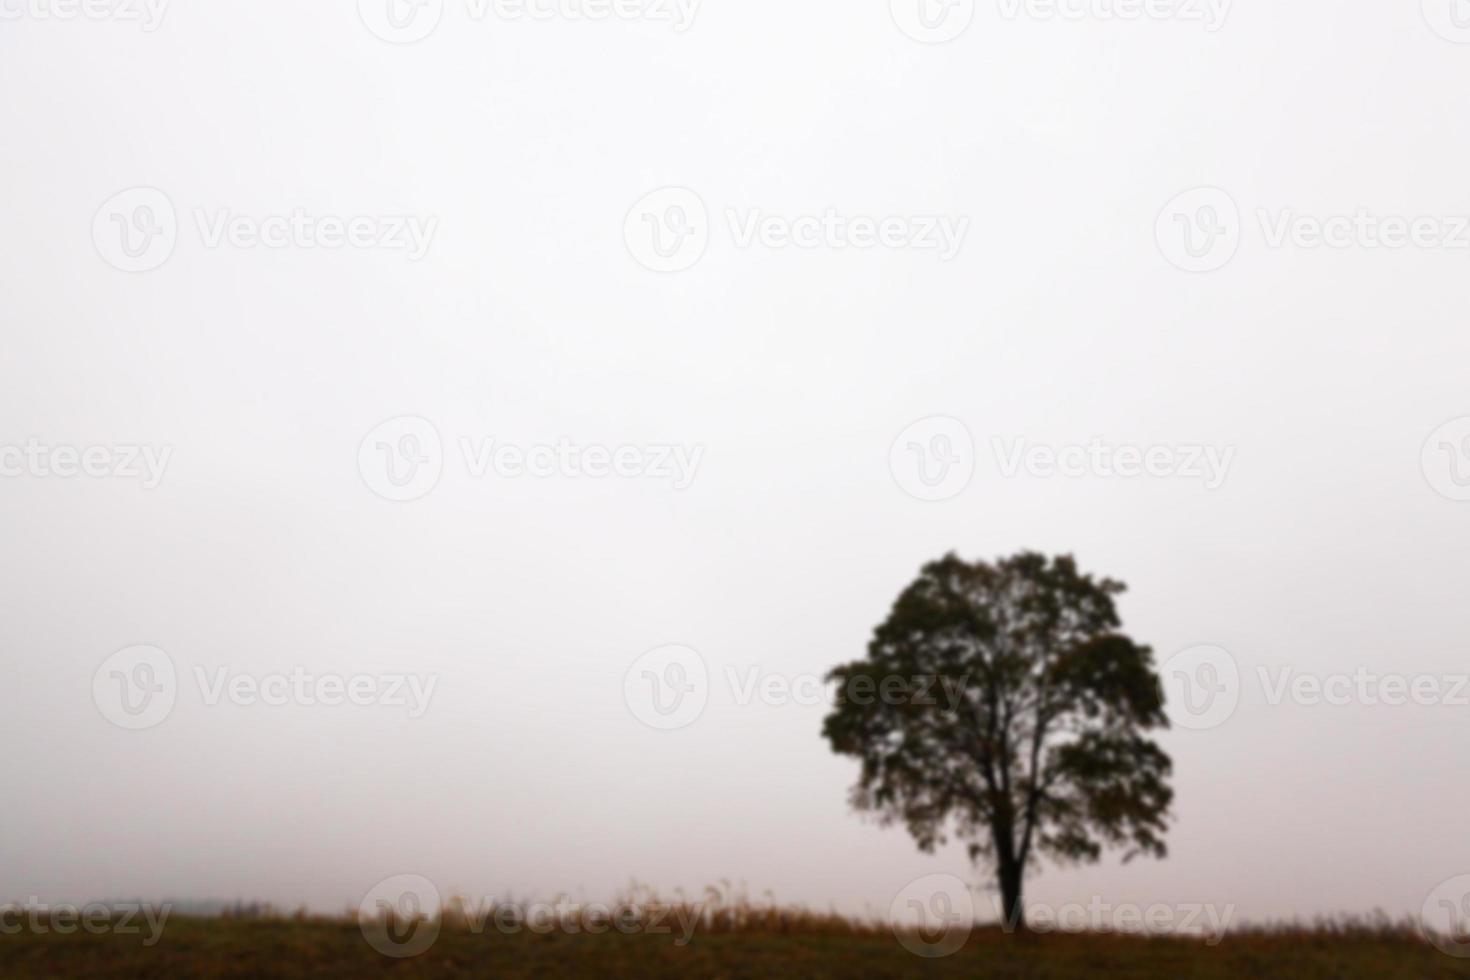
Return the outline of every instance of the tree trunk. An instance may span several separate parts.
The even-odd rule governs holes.
[[[1002,901],[1003,929],[1008,933],[1025,930],[1024,911],[1022,903],[1022,870],[1014,861],[1004,861],[999,865],[998,874]]]

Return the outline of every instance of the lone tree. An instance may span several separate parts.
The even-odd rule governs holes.
[[[902,822],[926,853],[953,837],[967,843],[971,862],[988,861],[997,875],[1005,921],[1013,928],[1025,926],[1021,900],[1024,873],[1044,855],[1060,863],[1097,861],[1104,846],[1126,847],[1125,861],[1139,855],[1162,857],[1171,789],[1167,783],[1172,761],[1145,733],[1167,727],[1161,686],[1150,651],[1122,633],[1113,597],[1125,590],[1121,583],[1080,574],[1071,556],[1052,558],[1028,551],[993,563],[968,563],[951,554],[926,566],[875,631],[866,659],[835,668],[836,702],[823,731],[835,752],[860,758],[861,775],[852,792],[853,805],[890,823]],[[899,689],[958,691],[954,698],[890,696]]]

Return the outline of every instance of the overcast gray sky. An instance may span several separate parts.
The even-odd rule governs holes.
[[[342,908],[389,874],[414,873],[466,893],[606,896],[630,879],[695,890],[726,877],[785,900],[882,910],[914,877],[946,871],[986,884],[957,850],[922,857],[904,833],[863,823],[845,806],[856,765],[829,752],[809,679],[855,657],[919,565],[952,549],[972,559],[1040,548],[1126,581],[1125,626],[1174,666],[1171,713],[1202,708],[1166,735],[1178,792],[1168,860],[1045,872],[1030,884],[1031,900],[1235,903],[1242,918],[1419,907],[1434,887],[1470,870],[1465,762],[1470,470],[1466,89],[1470,50],[1450,3],[1159,3],[1135,20],[1089,5],[1077,20],[1009,1],[905,11],[902,2],[707,0],[693,8],[633,3],[638,19],[526,18],[453,0],[393,19],[375,2],[173,3],[151,24],[2,0],[0,57],[5,290],[0,298],[0,660],[1,900],[209,896]],[[294,676],[360,678],[360,704],[259,703]],[[698,717],[674,718],[638,701],[648,675],[698,686]],[[795,682],[797,696],[746,695],[749,678]],[[1345,692],[1339,703],[1292,686],[1302,674]],[[1395,705],[1388,676],[1425,696]]]

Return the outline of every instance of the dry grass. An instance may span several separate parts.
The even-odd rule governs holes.
[[[1235,929],[1214,947],[1193,939],[1104,934],[1008,935],[996,927],[976,929],[958,953],[930,960],[908,952],[878,915],[856,918],[748,897],[727,884],[695,897],[677,894],[665,902],[647,888],[631,888],[608,906],[645,909],[644,928],[652,924],[651,908],[668,909],[664,917],[695,924],[690,941],[679,943],[680,931],[588,934],[570,912],[547,932],[497,929],[495,915],[522,922],[532,903],[507,900],[483,904],[452,898],[437,919],[438,939],[420,956],[398,960],[373,951],[352,913],[342,917],[284,914],[260,906],[215,918],[170,918],[158,945],[144,949],[140,938],[86,933],[0,936],[0,977],[203,977],[208,978],[437,977],[820,978],[953,977],[1057,978],[1084,975],[1119,977],[1182,977],[1403,978],[1470,977],[1470,959],[1455,959],[1426,944],[1413,923],[1385,917],[1338,918]]]

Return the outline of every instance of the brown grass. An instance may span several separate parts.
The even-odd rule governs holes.
[[[367,945],[354,911],[342,917],[280,912],[259,906],[216,918],[170,918],[156,947],[143,948],[140,938],[86,933],[0,936],[0,977],[289,977],[450,977],[807,978],[968,977],[1045,978],[1096,975],[1111,977],[1177,977],[1408,978],[1470,977],[1470,960],[1449,957],[1426,942],[1412,922],[1377,916],[1249,926],[1233,930],[1215,947],[1195,939],[1106,934],[1009,935],[994,926],[976,929],[956,954],[929,960],[907,951],[880,916],[857,917],[777,903],[768,895],[757,901],[727,883],[695,897],[679,894],[664,902],[652,890],[633,886],[608,906],[670,906],[697,926],[689,943],[680,945],[677,927],[669,934],[570,931],[571,919],[546,933],[497,930],[494,910],[528,910],[528,902],[473,903],[452,898],[436,921],[441,933],[428,951],[409,960],[383,956]]]

